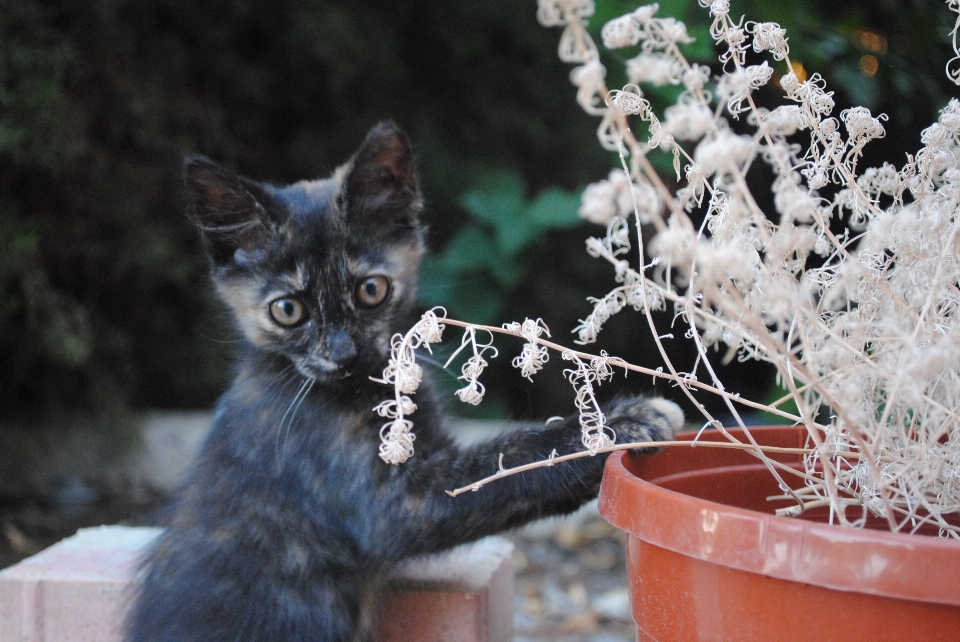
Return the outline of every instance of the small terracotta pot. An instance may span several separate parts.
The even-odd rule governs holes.
[[[600,495],[600,513],[611,523],[627,533],[627,559],[633,617],[639,628],[638,640],[662,642],[697,641],[765,642],[778,641],[960,641],[960,542],[923,535],[897,534],[880,530],[844,528],[814,521],[819,515],[807,513],[802,519],[776,517],[773,512],[791,502],[769,502],[767,496],[782,494],[765,466],[749,453],[719,448],[671,447],[651,456],[637,457],[621,451],[608,457]],[[751,428],[751,434],[762,445],[803,447],[807,433],[802,427]],[[792,455],[776,459],[801,467],[800,456]],[[722,434],[702,434],[699,440],[724,441]],[[803,480],[787,474],[788,483],[800,485]],[[731,430],[742,439],[743,431]]]

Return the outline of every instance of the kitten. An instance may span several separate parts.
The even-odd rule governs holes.
[[[401,466],[385,464],[377,454],[382,419],[370,409],[393,391],[369,379],[382,375],[398,320],[415,302],[417,271],[424,248],[424,230],[419,221],[422,201],[408,139],[392,124],[380,124],[370,132],[354,158],[328,178],[280,187],[236,177],[205,158],[192,158],[185,165],[193,212],[209,253],[216,290],[235,317],[243,343],[235,382],[217,406],[214,426],[173,507],[165,531],[143,565],[143,584],[126,624],[128,641],[374,641],[379,595],[392,570],[406,558],[440,551],[547,516],[570,512],[597,495],[605,456],[599,455],[506,478],[482,490],[453,498],[444,493],[495,472],[500,452],[509,466],[583,449],[576,417],[536,430],[505,435],[482,445],[460,448],[441,429],[443,419],[426,380],[416,395],[416,455]],[[609,423],[622,442],[670,438],[681,417],[679,408],[667,401],[626,397],[606,408]]]

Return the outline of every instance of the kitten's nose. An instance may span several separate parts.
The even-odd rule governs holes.
[[[357,349],[355,344],[349,334],[344,329],[335,329],[328,332],[325,338],[326,358],[340,366],[347,366],[357,355]]]

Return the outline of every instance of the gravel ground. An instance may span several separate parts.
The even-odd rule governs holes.
[[[567,518],[538,522],[508,536],[515,544],[514,562],[515,576],[515,642],[632,642],[635,638],[635,628],[630,615],[623,537],[623,533],[606,522],[599,514],[595,502]]]

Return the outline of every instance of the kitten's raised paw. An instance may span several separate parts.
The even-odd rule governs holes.
[[[684,414],[678,405],[671,401],[661,398],[647,398],[636,396],[616,399],[604,409],[608,425],[617,434],[616,443],[620,444],[636,442],[657,441],[668,441],[673,439],[675,433],[682,428],[684,421]]]

